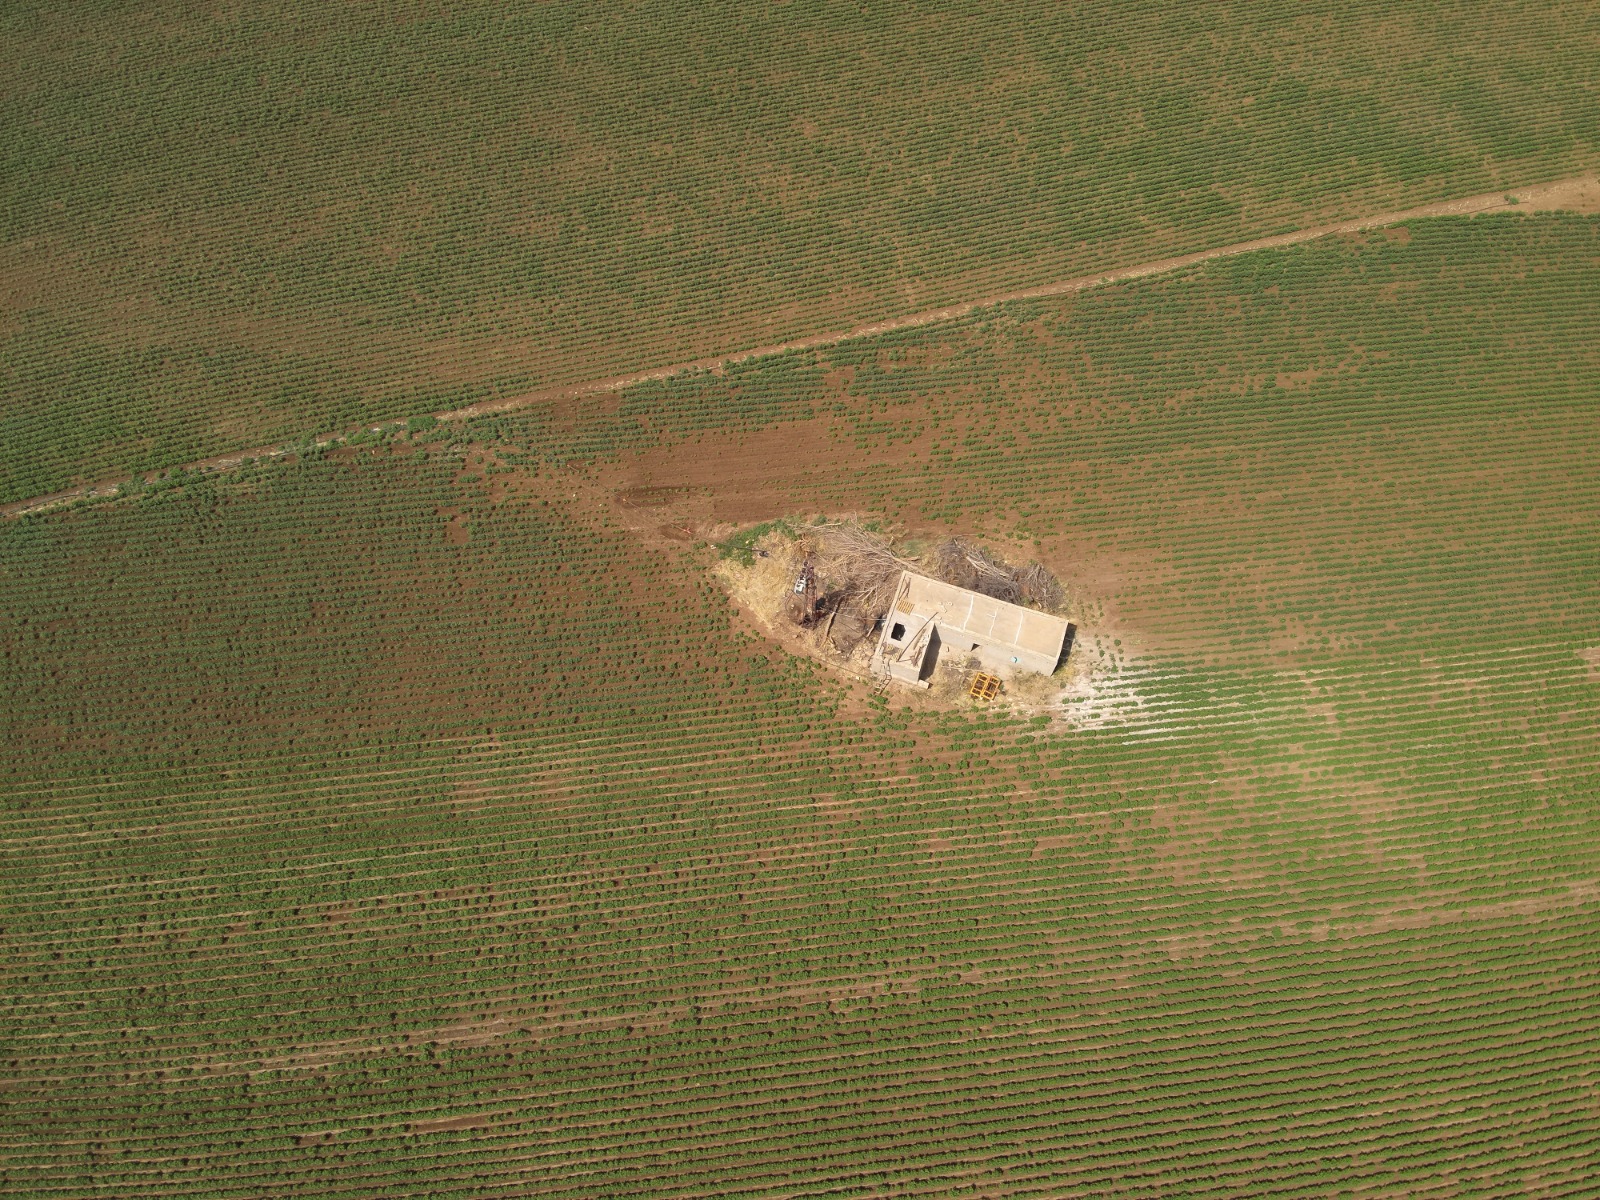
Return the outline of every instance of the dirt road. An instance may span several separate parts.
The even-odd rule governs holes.
[[[1532,212],[1560,210],[1600,214],[1600,176],[1590,174],[1509,192],[1500,191],[1266,237],[987,297],[860,326],[845,331],[822,334],[742,351],[728,356],[686,362],[629,375],[548,389],[435,414],[440,420],[461,419],[514,409],[533,404],[620,390],[639,383],[664,379],[686,371],[714,369],[756,358],[802,349],[816,348],[858,338],[959,318],[981,309],[1010,302],[1059,296],[1107,284],[1173,271],[1213,259],[1394,225],[1420,218],[1501,211]]]
[[[1270,236],[1184,255],[1118,268],[1027,289],[994,295],[838,331],[750,349],[720,357],[682,362],[632,374],[539,390],[517,396],[432,414],[442,421],[465,419],[545,403],[556,403],[618,391],[640,383],[664,379],[687,371],[711,370],[752,359],[796,350],[818,348],[853,339],[960,318],[978,310],[1015,301],[1061,296],[1116,282],[1164,273],[1223,257],[1288,246],[1325,237],[1391,226],[1421,218],[1505,211],[1524,213],[1561,210],[1589,214],[1600,213],[1600,177],[1592,173],[1534,186],[1504,190]],[[0,517],[14,517],[82,500],[112,495],[128,476],[13,502],[0,508]],[[208,472],[226,470],[246,460],[273,457],[289,452],[282,446],[274,446],[227,454],[189,464],[186,469]]]

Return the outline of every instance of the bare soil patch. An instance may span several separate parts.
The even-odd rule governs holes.
[[[1454,906],[1440,905],[1392,911],[1362,923],[1343,926],[1339,931],[1340,936],[1347,938],[1392,930],[1426,928],[1437,925],[1503,920],[1514,917],[1545,919],[1547,914],[1593,902],[1600,894],[1600,880],[1583,880],[1568,883],[1564,892],[1496,903]]]
[[[415,1122],[407,1127],[409,1133],[418,1134],[479,1128],[485,1127],[491,1124],[490,1117],[482,1115],[474,1115]]]
[[[1591,173],[1584,175],[1522,189],[1515,189],[1507,195],[1516,201],[1515,210],[1536,212],[1561,211],[1589,215],[1600,213],[1600,175]]]
[[[1029,859],[1036,860],[1042,858],[1048,853],[1055,850],[1069,848],[1084,840],[1087,835],[1083,833],[1077,833],[1066,835],[1055,835],[1037,838]]]
[[[749,627],[791,655],[811,658],[839,675],[878,691],[884,685],[872,672],[872,655],[879,638],[880,620],[903,565],[979,590],[1023,586],[1007,580],[1003,573],[983,582],[952,579],[949,573],[987,550],[978,544],[944,536],[931,546],[916,538],[885,542],[851,522],[806,523],[798,520],[770,530],[755,542],[747,562],[733,555],[716,561],[712,571]],[[990,702],[973,701],[967,690],[979,667],[978,659],[948,651],[940,655],[925,689],[890,685],[896,705],[937,709],[983,702],[1029,715],[1054,711],[1066,676],[1063,668],[1052,677],[1023,675],[1006,682],[1000,696]],[[815,570],[819,597],[842,597],[812,624],[797,623],[795,608],[796,583],[808,563]],[[1056,588],[1043,604],[1023,590],[1012,602],[1032,603],[1073,620],[1074,603]],[[1017,580],[1040,578],[1011,559]],[[990,571],[1000,571],[998,555],[987,560]],[[878,545],[878,551],[863,550],[863,537]],[[945,561],[954,548],[960,564]],[[1031,585],[1052,588],[1053,581]]]
[[[599,467],[594,477],[623,522],[641,535],[668,526],[668,540],[678,541],[712,537],[732,527],[773,519],[806,506],[821,492],[832,491],[871,462],[885,460],[844,444],[831,419],[814,419],[752,431],[707,432],[688,442],[653,448],[618,463]]]
[[[667,550],[698,541],[720,541],[741,526],[803,513],[804,520],[823,510],[845,517],[873,511],[902,527],[908,540],[940,540],[954,535],[978,541],[1015,563],[1034,558],[1063,582],[1081,630],[1089,626],[1124,642],[1132,653],[1155,648],[1208,654],[1216,649],[1203,630],[1154,630],[1142,612],[1127,608],[1121,596],[1133,583],[1150,592],[1167,570],[1149,551],[1123,546],[1108,549],[1070,527],[1044,534],[1038,544],[1021,541],[966,518],[933,523],[912,503],[886,505],[870,481],[929,465],[932,432],[915,441],[858,447],[853,429],[829,415],[772,427],[759,432],[705,432],[691,442],[653,448],[573,479],[572,494],[593,488],[595,499],[645,543]]]
[[[665,507],[672,504],[684,495],[686,489],[679,487],[635,487],[621,489],[615,495],[614,500],[620,507],[637,509],[642,508],[649,509]]]

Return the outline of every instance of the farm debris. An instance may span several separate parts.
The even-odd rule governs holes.
[[[875,621],[883,616],[893,599],[902,570],[924,570],[920,563],[896,552],[889,539],[854,522],[845,522],[814,527],[810,535],[817,540],[821,559],[831,577],[841,581],[837,589],[848,595],[853,603]]]
[[[931,555],[928,573],[943,581],[1005,602],[1053,611],[1064,603],[1064,596],[1060,582],[1036,561],[1022,568],[1011,566],[981,547],[961,538],[953,538],[937,546]]]
[[[971,698],[983,701],[992,700],[1001,692],[1002,682],[998,677],[983,672],[979,672],[974,675],[968,689],[968,694]]]
[[[845,673],[878,678],[905,678],[944,703],[968,697],[992,701],[1000,689],[970,691],[975,675],[999,679],[1018,671],[1052,675],[1072,643],[1063,587],[1051,572],[1036,561],[1018,567],[977,542],[955,536],[934,542],[904,539],[854,520],[807,523],[770,520],[721,540],[718,572],[734,597],[794,652],[820,659]],[[921,630],[898,630],[891,610],[931,589],[943,596],[964,596],[962,616],[930,610],[913,622]],[[1046,654],[1011,644],[1026,631],[1029,645],[1054,631],[1055,643]],[[975,634],[964,618],[980,611],[987,624]]]
[[[818,596],[817,579],[814,558],[807,556],[797,576],[786,603],[787,615],[797,625],[808,626],[818,621],[828,610],[823,603],[823,598]],[[758,550],[758,555],[765,556],[767,552]]]
[[[848,657],[873,631],[876,622],[866,615],[865,611],[859,606],[851,606],[833,615],[828,634],[831,645],[841,656]]]

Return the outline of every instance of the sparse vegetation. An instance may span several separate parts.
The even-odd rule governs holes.
[[[759,542],[769,534],[780,533],[791,540],[797,535],[792,525],[783,519],[759,523],[735,533],[718,545],[719,554],[725,559],[732,559],[747,567],[753,565]]]

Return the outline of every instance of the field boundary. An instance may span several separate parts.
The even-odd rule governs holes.
[[[1501,212],[1567,211],[1588,214],[1600,213],[1600,175],[1591,172],[1536,185],[1506,189],[1292,231],[993,295],[835,331],[601,379],[552,387],[430,414],[440,422],[465,420],[545,403],[556,403],[618,392],[643,383],[660,381],[691,372],[717,371],[738,363],[960,319],[977,311],[1020,301],[1058,297],[1111,284],[1177,271],[1217,259],[1393,226],[1417,219]],[[0,518],[14,518],[88,500],[110,498],[136,477],[121,476],[0,505]],[[248,462],[286,456],[308,447],[323,448],[343,442],[345,434],[331,434],[314,439],[231,452],[166,469],[208,474],[234,469]],[[404,424],[409,414],[359,427],[371,430]],[[162,472],[148,472],[138,478],[149,478]]]

